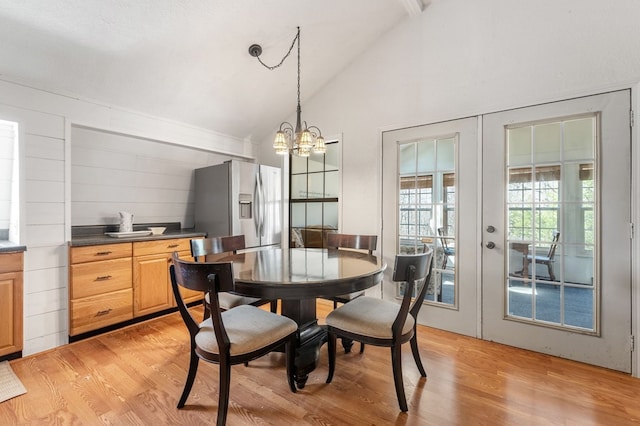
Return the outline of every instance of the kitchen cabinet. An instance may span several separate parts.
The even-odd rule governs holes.
[[[23,346],[23,252],[7,252],[0,254],[0,356],[11,354],[22,351]]]
[[[132,243],[111,244],[79,247],[71,247],[69,252],[70,262],[70,283],[69,287],[70,313],[69,334],[72,336],[122,322],[133,318],[132,252]]]
[[[183,258],[191,259],[190,242],[191,238],[171,238],[129,242],[119,242],[81,246],[71,246],[69,250],[70,267],[69,280],[69,335],[74,336],[176,307],[170,283],[169,269],[172,253],[177,250]],[[181,293],[187,302],[194,302],[202,299],[203,293],[185,290]]]
[[[138,317],[171,308],[176,306],[171,287],[169,268],[173,252],[177,251],[181,258],[191,259],[190,238],[179,238],[177,239],[169,239],[138,242],[133,242],[133,272],[134,294],[134,316]],[[202,299],[202,292],[182,291],[183,297],[187,303]]]

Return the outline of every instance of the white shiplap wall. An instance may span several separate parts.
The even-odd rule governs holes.
[[[231,158],[226,155],[93,129],[73,127],[71,133],[71,225],[117,224],[119,220],[118,211],[127,211],[134,214],[134,223],[180,222],[184,228],[193,228],[193,169],[219,163]]]
[[[188,168],[193,160],[193,168],[219,162],[228,157],[252,159],[254,147],[251,143],[213,132],[87,100],[52,93],[0,80],[0,120],[18,122],[21,148],[21,216],[19,245],[26,245],[24,284],[24,356],[39,352],[68,343],[68,241],[72,225],[106,223],[113,220],[103,217],[122,208],[116,204],[128,197],[136,202],[126,206],[136,214],[136,221],[160,221],[162,217],[172,221],[189,222]],[[100,208],[88,207],[87,198],[80,195],[91,192],[80,181],[102,182],[108,174],[112,181],[129,181],[124,191],[106,190],[104,194],[117,194]],[[96,158],[111,163],[114,158],[122,159],[128,166],[117,165],[116,170],[98,166],[95,173],[80,170],[83,163],[96,164]],[[151,195],[162,194],[174,201],[172,206],[148,202]],[[78,168],[71,169],[72,158],[78,161]],[[72,184],[74,174],[78,179],[78,185]],[[135,170],[145,172],[135,176]]]

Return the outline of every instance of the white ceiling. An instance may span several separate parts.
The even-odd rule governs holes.
[[[0,12],[0,79],[78,97],[195,125],[240,138],[258,141],[271,132],[277,124],[296,110],[296,49],[280,68],[270,72],[248,54],[248,47],[255,42],[263,46],[263,62],[274,66],[288,50],[299,26],[301,30],[302,106],[304,111],[304,102],[391,28],[425,8],[420,0],[57,0],[1,0]]]

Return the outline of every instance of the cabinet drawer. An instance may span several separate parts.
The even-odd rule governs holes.
[[[114,244],[97,245],[80,247],[70,247],[70,264],[98,261],[132,256],[132,243],[118,243]]]
[[[23,270],[23,252],[8,252],[0,254],[0,273],[11,272],[17,272]]]
[[[140,256],[167,253],[172,253],[175,251],[187,251],[190,253],[190,238],[182,238],[180,239],[172,239],[137,242],[133,243],[133,256]]]
[[[133,318],[132,289],[126,289],[96,296],[72,300],[70,304],[71,317],[70,326],[70,335],[75,335],[125,321]]]
[[[70,298],[75,299],[119,290],[132,288],[132,268],[131,257],[124,258],[71,265],[70,286]]]

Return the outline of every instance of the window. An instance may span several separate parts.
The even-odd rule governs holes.
[[[456,188],[455,164],[457,136],[450,136],[441,138],[402,142],[398,146],[399,153],[398,200],[398,253],[404,254],[421,253],[429,247],[434,248],[434,272],[426,296],[426,301],[455,304],[455,294]],[[397,288],[397,296],[402,297],[403,287],[401,282]]]
[[[570,117],[535,123],[514,124],[506,128],[508,157],[506,206],[509,226],[508,239],[509,255],[507,284],[508,292],[508,315],[519,319],[555,326],[568,326],[591,330],[595,329],[594,300],[596,217],[595,158],[597,114]],[[589,302],[579,304],[576,300],[584,300]]]
[[[19,216],[19,171],[18,130],[18,123],[0,120],[0,240],[18,242]]]
[[[326,143],[326,154],[312,154],[308,157],[291,156],[290,163],[290,224],[291,246],[318,247],[324,247],[326,242],[326,233],[338,230],[339,172],[339,146],[337,141]]]

